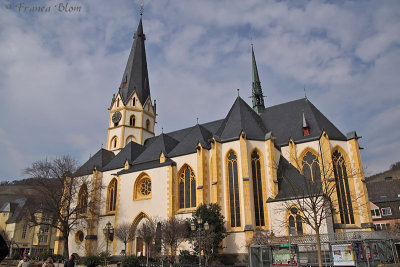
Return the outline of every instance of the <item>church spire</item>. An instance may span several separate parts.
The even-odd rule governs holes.
[[[263,112],[265,108],[264,103],[264,98],[258,73],[255,57],[253,48],[253,44],[252,46],[252,98],[253,108],[259,115]]]
[[[127,63],[122,79],[120,86],[120,93],[122,99],[125,105],[129,99],[134,92],[136,92],[140,102],[143,106],[150,95],[150,93],[147,64],[145,46],[145,42],[146,38],[143,32],[142,17],[142,13],[140,19],[135,35],[133,43]]]

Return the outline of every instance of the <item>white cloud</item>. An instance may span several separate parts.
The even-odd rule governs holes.
[[[310,1],[305,2],[261,1],[157,1],[146,2],[143,20],[147,41],[147,52],[152,98],[158,100],[158,131],[170,131],[194,125],[198,116],[200,122],[216,120],[226,115],[236,96],[236,88],[241,88],[240,94],[245,100],[250,95],[251,81],[250,43],[253,38],[261,81],[269,106],[302,97],[304,85],[311,101],[344,132],[356,129],[364,138],[360,141],[367,149],[363,151],[364,163],[374,171],[382,170],[398,159],[399,141],[398,104],[400,100],[398,67],[400,63],[398,1],[332,2]],[[96,1],[75,1],[69,3],[82,6],[81,12],[70,14],[55,12],[44,14],[19,13],[15,8],[7,9],[2,1],[0,8],[0,122],[1,145],[7,155],[0,155],[0,178],[20,175],[20,170],[31,162],[52,155],[71,154],[84,161],[105,143],[109,103],[119,84],[138,22],[138,1],[121,0],[117,2],[100,0]],[[43,4],[55,4],[54,0],[37,0]]]

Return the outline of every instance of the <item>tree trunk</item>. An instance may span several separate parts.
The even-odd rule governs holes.
[[[319,229],[318,227],[316,230],[316,240],[317,250],[318,262],[319,267],[322,267],[322,262],[321,243]]]
[[[65,236],[64,234],[63,241],[63,247],[64,245],[63,251],[63,255],[66,260],[70,259],[69,258],[69,254],[68,241],[68,235]]]
[[[150,246],[146,245],[146,251],[147,249],[146,254],[146,266],[148,267],[149,265],[149,247]]]
[[[126,247],[127,247],[127,243],[128,242],[124,241],[125,252],[124,256],[126,257],[127,256],[127,252]]]

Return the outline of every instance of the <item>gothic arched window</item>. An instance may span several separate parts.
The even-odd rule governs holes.
[[[87,211],[88,199],[88,195],[87,188],[86,184],[83,184],[80,189],[78,195],[77,213],[80,214],[85,214]]]
[[[130,117],[129,124],[131,126],[135,126],[135,115],[131,115]]]
[[[299,213],[299,211],[296,207],[292,207],[288,212],[289,212],[288,223],[288,230],[289,234],[294,235],[303,235],[303,223],[302,218]]]
[[[303,175],[313,181],[317,181],[320,182],[321,180],[321,173],[319,163],[317,156],[310,152],[307,152],[305,156],[303,157],[302,161],[302,165]]]
[[[262,191],[263,193],[261,174],[261,170],[260,157],[257,151],[253,151],[251,155],[252,180],[253,186],[253,197],[255,214],[255,218],[256,226],[265,226],[264,211],[263,200],[263,196]]]
[[[333,167],[336,185],[337,196],[341,221],[342,224],[354,224],[354,217],[351,196],[346,166],[344,158],[342,154],[337,150],[333,154]]]
[[[230,227],[241,227],[240,212],[239,190],[238,175],[238,168],[237,157],[235,153],[232,151],[228,153],[227,159],[228,175],[229,180],[228,181],[228,186],[229,192],[228,196],[229,200],[230,216]]]
[[[117,147],[118,139],[115,135],[111,140],[110,144],[110,148],[116,148]]]
[[[179,183],[179,207],[180,209],[187,208],[196,207],[196,179],[195,175],[193,171],[189,166],[185,165],[180,171],[178,175]]]
[[[107,206],[106,204],[107,210],[108,212],[115,211],[116,207],[117,193],[117,181],[118,180],[114,179],[109,183],[107,193]]]

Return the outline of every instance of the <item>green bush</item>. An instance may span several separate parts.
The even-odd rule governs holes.
[[[83,259],[83,264],[89,267],[95,267],[102,264],[104,262],[100,256],[88,256]]]
[[[124,258],[122,262],[122,267],[138,267],[140,266],[140,262],[138,258],[134,256],[128,256]]]
[[[197,255],[191,253],[190,251],[186,250],[180,250],[180,253],[178,259],[180,264],[193,264],[198,263],[199,259]]]

